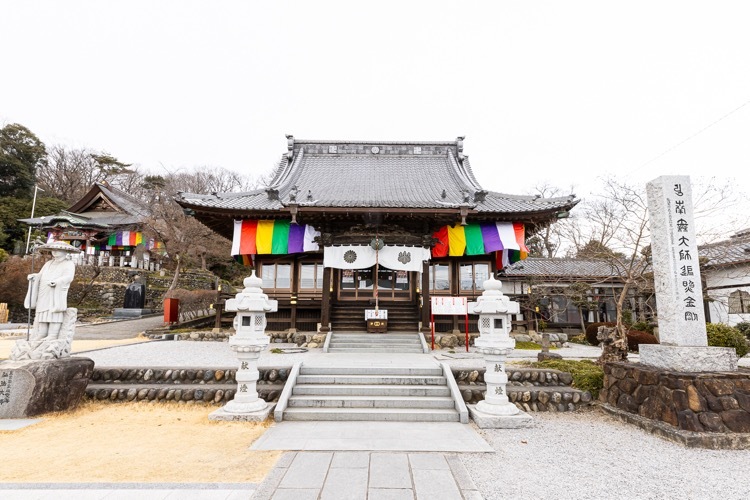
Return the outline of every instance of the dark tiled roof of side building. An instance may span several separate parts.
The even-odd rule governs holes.
[[[699,247],[699,255],[707,259],[706,265],[709,267],[719,267],[736,265],[750,263],[750,229],[746,229],[735,234],[727,240],[705,245]]]
[[[616,278],[621,276],[609,262],[602,260],[567,258],[539,258],[529,257],[504,269],[502,274],[509,277],[519,277],[530,276],[534,277],[561,278],[574,277],[590,279],[601,279]]]
[[[242,193],[224,193],[213,195],[179,193],[179,200],[190,205],[226,209],[251,210],[277,210],[287,205],[296,186],[296,201],[301,206],[345,208],[399,208],[428,209],[457,208],[463,203],[479,213],[528,213],[571,209],[577,202],[573,196],[547,199],[530,196],[515,196],[484,190],[475,178],[467,157],[462,152],[462,139],[454,142],[422,142],[294,141],[290,144],[288,153],[284,154],[268,188]]]

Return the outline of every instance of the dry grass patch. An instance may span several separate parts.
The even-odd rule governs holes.
[[[0,472],[0,481],[7,482],[260,482],[275,464],[281,451],[249,451],[249,445],[264,433],[270,423],[259,424],[238,422],[209,422],[207,416],[216,406],[151,403],[106,404],[89,402],[73,412],[44,415],[42,422],[17,431],[0,432],[0,448],[4,460]]]

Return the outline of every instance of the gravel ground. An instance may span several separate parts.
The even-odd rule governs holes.
[[[160,341],[155,341],[139,344],[98,350],[77,354],[93,359],[98,366],[180,366],[203,367],[232,366],[237,363],[237,359],[226,342]],[[481,354],[473,352],[473,346],[469,353],[459,350],[451,354],[448,350],[436,351],[431,355],[438,361],[447,363],[452,367],[462,369],[473,369],[485,366]],[[326,355],[320,349],[316,348],[304,353],[294,353],[275,354],[267,350],[263,352],[259,361],[259,366],[290,366],[296,362],[314,356]],[[591,346],[577,346],[555,350],[568,359],[594,359],[599,355],[599,349]],[[509,358],[509,362],[525,360],[535,361],[538,351],[526,351],[516,350]],[[297,348],[295,344],[277,344],[273,344],[268,348]]]
[[[633,426],[623,423],[594,408],[573,413],[534,413],[534,426],[524,429],[498,430],[477,430],[497,453],[459,455],[486,500],[497,499],[634,499],[717,499],[726,500],[750,498],[750,475],[747,468],[750,463],[750,450],[733,450],[719,451],[687,448],[651,435]],[[203,367],[234,366],[238,361],[225,342],[157,341],[105,349],[79,354],[93,359],[100,366],[182,366]],[[319,348],[303,354],[275,354],[265,351],[258,362],[262,366],[290,366],[297,361],[326,355]],[[482,367],[484,362],[477,353],[437,351],[432,357],[463,369]],[[516,356],[535,359],[537,351],[517,352]],[[297,347],[292,344],[275,344],[271,347]],[[593,356],[591,348],[576,351]]]
[[[499,499],[536,499],[575,500],[616,498],[621,499],[750,499],[750,450],[720,450],[691,449],[654,436],[606,415],[596,408],[572,413],[535,413],[533,428],[505,430],[477,430],[497,453],[459,455],[486,500]]]

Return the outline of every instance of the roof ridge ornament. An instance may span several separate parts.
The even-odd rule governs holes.
[[[463,160],[464,156],[463,151],[463,142],[465,138],[465,136],[458,136],[456,142],[457,151],[457,155],[460,160]]]
[[[287,142],[287,147],[289,152],[290,158],[293,157],[294,147],[295,142],[294,140],[294,136],[290,134],[286,134]]]

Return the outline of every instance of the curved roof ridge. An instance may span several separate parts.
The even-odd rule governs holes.
[[[300,148],[298,153],[295,155],[293,160],[289,163],[287,168],[283,171],[275,183],[268,186],[268,189],[275,189],[280,190],[283,188],[287,187],[288,180],[296,173],[298,178],[299,171],[304,155],[304,149]]]
[[[471,168],[468,155],[464,155],[463,161],[461,162],[466,174],[473,184],[477,186],[479,190],[486,191],[481,185],[474,174]]]
[[[269,183],[269,188],[278,184],[279,180],[283,175],[285,171],[289,169],[291,164],[288,153],[284,153],[282,156],[271,180]]]
[[[373,145],[419,145],[442,146],[456,146],[456,141],[399,141],[347,140],[307,140],[294,138],[294,144],[327,144],[331,145],[342,144]]]
[[[451,173],[454,178],[461,182],[468,191],[473,194],[473,192],[477,189],[463,171],[459,164],[458,160],[453,155],[452,151],[448,151],[447,154],[451,168]]]

